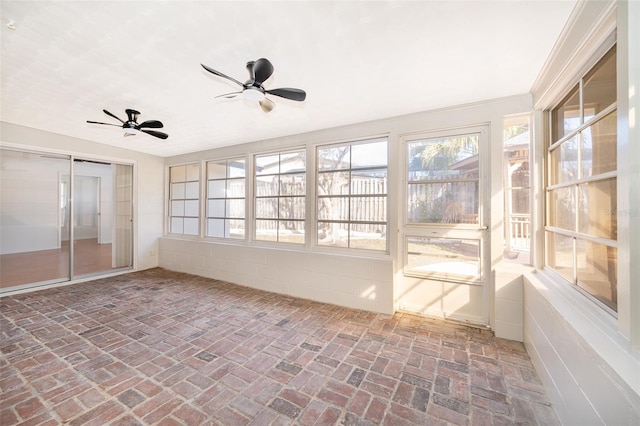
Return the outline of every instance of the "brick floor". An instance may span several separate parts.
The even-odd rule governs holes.
[[[559,424],[522,343],[498,339],[488,331],[404,313],[388,316],[289,297],[157,268],[151,270],[0,299],[1,352],[0,359],[0,424],[143,425],[278,425],[285,424],[308,425],[446,425]]]

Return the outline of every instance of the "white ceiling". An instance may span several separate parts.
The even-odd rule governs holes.
[[[554,45],[576,2],[571,0],[543,1],[214,1],[1,1],[1,120],[115,146],[165,156],[266,139],[528,92]],[[203,70],[200,62],[243,82],[247,79],[246,61],[266,57],[274,64],[275,74],[265,82],[265,88],[294,87],[306,90],[308,99],[301,103],[271,96],[277,107],[265,114],[255,101],[215,99],[217,95],[238,90],[238,86]],[[118,123],[103,113],[103,108],[125,119],[125,107],[141,111],[139,121],[160,120],[170,137],[165,141],[144,134],[125,138],[119,128],[87,124],[86,120]]]

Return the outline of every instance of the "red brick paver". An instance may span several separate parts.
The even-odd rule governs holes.
[[[558,424],[558,420],[522,344],[495,338],[490,331],[404,313],[382,315],[250,289],[228,283],[155,268],[140,272],[0,299],[0,424],[143,425],[281,425],[377,425],[453,424],[470,425],[528,424]]]

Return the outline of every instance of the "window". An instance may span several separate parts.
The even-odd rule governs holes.
[[[480,146],[486,140],[487,128],[481,127],[464,129],[453,129],[436,133],[414,136],[406,141],[406,212],[404,228],[403,276],[464,284],[483,285],[484,279],[483,275],[482,254],[488,231],[481,226],[482,210],[480,176],[484,169]]]
[[[245,235],[245,161],[243,157],[234,159],[211,161],[207,162],[207,215],[206,236],[225,238],[243,239]]]
[[[479,159],[478,154],[479,134],[468,134],[432,139],[409,141],[407,145],[408,153],[407,199],[408,203],[407,223],[442,224],[478,224],[479,200]]]
[[[317,245],[387,251],[387,138],[317,147],[317,214]]]
[[[616,60],[615,45],[578,83],[558,106],[550,112],[552,141],[548,149],[547,223],[546,230],[547,264],[567,280],[612,310],[617,312],[617,229],[616,216],[617,194],[617,155]]]
[[[406,245],[407,261],[403,273],[408,276],[426,277],[455,282],[471,283],[480,284],[481,273],[480,256],[480,240],[466,239],[419,237],[406,237]]]
[[[169,232],[174,234],[199,235],[199,205],[200,181],[199,177],[200,171],[199,164],[186,164],[188,165],[173,166],[169,168],[170,181]]]
[[[297,151],[259,155],[255,156],[255,239],[261,241],[269,241],[305,244],[305,207],[306,185],[306,151]]]
[[[530,130],[529,115],[520,115],[504,118],[503,125],[504,143],[503,147],[504,163],[504,203],[505,207],[504,238],[504,259],[518,263],[528,264],[530,260],[529,256],[531,240],[531,210],[530,167],[529,155],[530,149]]]

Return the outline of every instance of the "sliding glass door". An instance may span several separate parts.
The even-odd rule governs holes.
[[[0,231],[0,291],[8,291],[66,281],[132,267],[133,166],[43,153],[4,149],[0,150],[0,204],[1,208]]]

